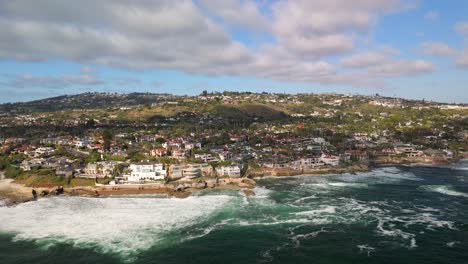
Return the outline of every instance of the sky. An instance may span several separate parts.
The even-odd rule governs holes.
[[[391,96],[454,103],[468,103],[468,1],[454,0],[195,0],[0,0],[0,103],[26,101],[61,95],[88,92],[144,92],[195,95],[205,91],[241,91],[287,93],[319,93],[328,92]]]

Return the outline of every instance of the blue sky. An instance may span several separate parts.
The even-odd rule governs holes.
[[[0,102],[24,101],[66,94],[98,91],[111,92],[151,92],[195,95],[203,91],[240,91],[302,93],[336,92],[341,93],[375,94],[468,104],[468,2],[451,0],[444,1],[362,0],[287,0],[265,1],[229,0],[132,1],[124,0],[85,0],[77,2],[65,0],[60,4],[52,0],[0,1]]]

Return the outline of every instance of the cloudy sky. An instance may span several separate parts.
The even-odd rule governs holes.
[[[0,102],[23,101],[65,94],[73,94],[91,91],[118,92],[148,92],[196,95],[204,90],[212,91],[301,92],[327,92],[375,94],[449,102],[468,103],[468,1],[454,0],[197,0],[0,0]]]

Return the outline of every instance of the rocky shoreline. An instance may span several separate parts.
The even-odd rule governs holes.
[[[360,164],[344,167],[330,167],[304,171],[291,168],[271,169],[263,169],[255,171],[249,170],[247,174],[249,178],[232,178],[208,179],[197,181],[182,181],[170,183],[139,184],[117,185],[88,186],[68,188],[65,186],[63,189],[63,195],[96,197],[114,195],[151,194],[161,194],[179,198],[187,198],[193,193],[201,190],[240,189],[248,196],[255,195],[253,189],[256,185],[255,178],[261,178],[267,176],[279,177],[317,175],[337,174],[366,172],[375,167],[397,165],[424,164],[433,164],[437,165],[454,163],[459,160],[446,160],[436,161],[426,158],[414,157],[412,158],[390,158],[375,160],[370,164]],[[0,178],[0,206],[14,206],[21,203],[32,201],[36,199],[33,195],[33,189],[38,196],[51,196],[57,194],[60,186],[55,186],[51,188],[35,187],[27,187],[21,184],[14,183],[13,180]]]
[[[209,179],[196,182],[181,182],[164,184],[164,183],[134,185],[108,185],[88,187],[87,186],[70,188],[58,186],[51,188],[45,188],[27,187],[21,184],[14,183],[13,180],[0,180],[0,199],[4,206],[14,206],[21,203],[33,201],[38,197],[45,197],[59,195],[97,197],[115,195],[150,194],[162,194],[178,198],[186,198],[196,191],[206,190],[229,189],[242,189],[246,195],[254,195],[252,190],[256,184],[254,180],[246,178],[227,178],[223,179]],[[33,194],[34,190],[37,195],[35,198]]]
[[[343,167],[329,167],[321,168],[306,170],[296,170],[293,168],[288,167],[282,168],[276,168],[272,169],[264,168],[260,171],[249,171],[249,177],[253,178],[269,176],[285,177],[289,176],[310,175],[316,175],[337,174],[352,173],[352,174],[360,172],[365,172],[369,171],[369,166],[366,164],[359,164],[351,166]]]

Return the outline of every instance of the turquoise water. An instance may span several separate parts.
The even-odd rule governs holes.
[[[72,197],[57,197],[24,204],[12,208],[0,207],[0,263],[248,263],[468,263],[468,162],[464,161],[456,165],[441,167],[387,167],[356,175],[307,176],[284,178],[266,178],[258,181],[255,197],[245,197],[239,190],[231,190],[201,193],[186,199],[179,199],[156,196],[139,196],[96,198]]]

